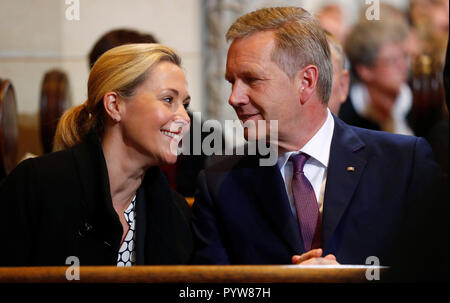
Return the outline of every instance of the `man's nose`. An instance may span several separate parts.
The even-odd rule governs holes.
[[[242,81],[238,80],[233,83],[232,87],[232,91],[229,98],[229,104],[233,107],[238,107],[247,104],[249,101],[249,99],[246,86],[245,85]]]

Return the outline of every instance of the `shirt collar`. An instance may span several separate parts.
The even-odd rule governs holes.
[[[278,166],[281,171],[286,164],[292,154],[296,154],[300,152],[306,153],[314,159],[318,161],[322,166],[327,167],[329,159],[331,142],[333,134],[334,128],[334,120],[332,115],[329,109],[327,107],[327,118],[321,127],[316,133],[300,150],[296,151],[287,152],[281,155],[278,159]]]

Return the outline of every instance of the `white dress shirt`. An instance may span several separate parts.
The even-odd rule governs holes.
[[[310,157],[306,162],[303,170],[305,175],[313,187],[319,207],[321,213],[323,209],[323,203],[326,180],[327,170],[329,159],[331,142],[334,129],[334,120],[329,109],[327,109],[327,119],[321,127],[311,139],[298,151],[287,152],[279,157],[277,163],[284,181],[292,212],[296,217],[296,210],[291,185],[293,174],[293,166],[289,159],[292,154],[296,154],[302,152],[310,156]]]

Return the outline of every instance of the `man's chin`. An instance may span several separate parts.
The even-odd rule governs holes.
[[[244,128],[244,137],[247,142],[250,141],[256,141],[258,139],[257,136],[257,129],[252,129]]]
[[[254,142],[263,140],[266,141],[268,140],[268,136],[267,136],[266,132],[263,131],[260,135],[257,128],[253,129],[249,129],[245,128],[244,131],[244,137],[247,142]]]

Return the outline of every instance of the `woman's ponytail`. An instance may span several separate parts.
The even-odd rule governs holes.
[[[58,123],[54,139],[53,147],[53,151],[63,150],[73,146],[81,142],[89,131],[92,126],[90,115],[86,109],[86,102],[82,104],[72,108],[66,111],[60,119]]]

